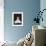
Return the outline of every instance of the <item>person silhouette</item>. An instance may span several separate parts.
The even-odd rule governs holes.
[[[21,23],[21,21],[19,17],[17,15],[15,22],[16,23]]]

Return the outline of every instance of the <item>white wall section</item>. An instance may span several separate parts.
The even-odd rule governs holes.
[[[4,40],[4,0],[0,0],[0,42],[3,42]]]

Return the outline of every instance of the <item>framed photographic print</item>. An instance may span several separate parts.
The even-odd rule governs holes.
[[[23,26],[23,12],[13,12],[12,15],[12,26]]]

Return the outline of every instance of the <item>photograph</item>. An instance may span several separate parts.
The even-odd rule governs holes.
[[[12,26],[23,26],[23,12],[13,12],[12,15]]]

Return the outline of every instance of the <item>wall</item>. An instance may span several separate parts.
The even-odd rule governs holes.
[[[40,0],[4,0],[4,21],[5,19],[4,24],[4,32],[5,40],[10,41],[17,41],[21,38],[25,36],[30,30],[31,32],[32,24],[34,22],[32,22],[34,18],[35,16],[36,18],[36,14],[34,14],[40,10]],[[23,11],[24,15],[24,24],[21,28],[21,25],[20,27],[16,27],[14,26],[13,28],[12,23],[12,12],[16,11],[14,12],[19,11]]]
[[[41,0],[40,3],[40,7],[41,11],[44,9],[46,9],[46,0]],[[40,25],[42,25],[46,27],[46,19],[45,21],[46,17],[46,11],[44,11],[43,14],[43,16],[42,16],[44,20],[43,19],[43,23],[41,20]]]
[[[4,7],[3,9],[4,4],[3,1],[5,0],[1,0],[0,3],[0,42],[4,41]]]

